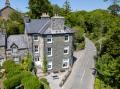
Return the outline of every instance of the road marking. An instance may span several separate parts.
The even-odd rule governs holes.
[[[86,71],[84,70],[83,74],[81,78],[81,82],[84,76]]]

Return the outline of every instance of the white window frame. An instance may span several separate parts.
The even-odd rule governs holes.
[[[48,67],[48,70],[52,70],[52,66],[52,61],[48,61],[48,65],[46,66],[51,66],[50,68]]]
[[[64,53],[64,55],[69,54],[69,46],[65,47],[64,46],[64,51],[67,50],[67,53]]]
[[[40,40],[39,39],[38,35],[36,34],[33,35],[33,40],[36,41]],[[37,36],[37,39],[35,39],[35,36]]]
[[[71,60],[67,59],[63,59],[62,68],[69,68],[69,61]],[[67,62],[67,66],[63,66],[65,62],[66,64]]]
[[[52,35],[47,35],[47,43],[52,43],[53,41]],[[49,40],[51,41],[48,41]]]
[[[52,56],[52,48],[50,47],[47,48],[47,53],[48,57],[51,57]],[[48,54],[49,50],[48,52],[48,49],[51,48],[51,54],[49,56]]]
[[[14,62],[18,64],[20,63],[20,58],[18,57],[14,57]],[[17,58],[18,60],[19,61],[16,60]]]
[[[34,45],[34,53],[39,53],[39,46],[38,45]],[[38,51],[35,51],[35,46],[38,46]]]
[[[69,42],[69,35],[67,34],[65,34],[64,39],[65,42]],[[68,40],[65,39],[67,35],[68,39]]]

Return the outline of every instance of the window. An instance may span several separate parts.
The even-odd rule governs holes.
[[[34,47],[34,51],[35,53],[39,53],[39,49],[38,45],[35,45]]]
[[[14,60],[16,64],[19,64],[19,58],[17,57],[15,57]]]
[[[47,50],[47,53],[48,57],[52,56],[52,48],[49,47]]]
[[[65,47],[64,50],[64,54],[69,54],[69,47]]]
[[[34,35],[33,37],[34,41],[38,41],[38,35]]]
[[[68,42],[69,40],[69,35],[65,35],[65,42]]]
[[[39,61],[39,57],[35,57],[34,60],[35,62]]]
[[[52,35],[48,35],[47,38],[47,43],[52,43]]]
[[[69,66],[69,59],[63,59],[63,63],[62,67],[64,68],[68,68]]]
[[[48,64],[48,70],[51,70],[52,68],[52,61],[49,61]]]
[[[16,53],[17,51],[17,47],[13,47],[12,49],[12,53]]]

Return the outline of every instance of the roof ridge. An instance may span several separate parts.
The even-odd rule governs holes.
[[[40,29],[38,33],[40,33],[45,26],[51,21],[49,19],[46,23],[46,25],[45,23],[41,29]]]

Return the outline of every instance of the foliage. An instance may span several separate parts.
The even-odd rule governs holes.
[[[42,84],[40,84],[40,83],[37,77],[35,76],[27,77],[27,76],[23,78],[21,82],[22,82],[22,86],[23,85],[25,89],[39,89],[41,85],[42,86]]]
[[[89,18],[85,20],[86,30],[86,31],[90,38],[95,41],[97,46],[98,50],[100,53],[98,56],[98,59],[96,61],[96,67],[98,72],[98,76],[101,81],[104,82],[105,86],[109,86],[114,89],[114,88],[118,88],[119,89],[120,85],[120,76],[119,72],[120,66],[119,67],[120,59],[120,43],[119,45],[120,39],[120,24],[120,20],[119,16],[115,16],[111,15],[108,11],[102,10],[94,10],[96,11],[89,12],[88,16],[85,18]],[[100,50],[100,46],[101,44],[101,48]]]
[[[21,73],[21,69],[20,65],[15,64],[12,60],[8,60],[4,62],[3,65],[4,70],[5,68],[6,73],[6,77],[9,78],[10,78],[17,74]]]
[[[8,36],[11,35],[16,34],[20,34],[24,33],[24,22],[22,17],[20,13],[18,12],[11,12],[10,17],[9,15],[9,20],[5,21],[6,20],[0,20],[0,26],[1,28],[5,28]]]
[[[94,84],[95,89],[114,89],[112,88],[108,85],[107,85],[97,77],[96,76],[95,82],[95,86]]]
[[[66,15],[70,13],[71,9],[71,8],[69,0],[66,0],[64,3],[64,7],[63,7]]]
[[[119,7],[120,0],[103,0],[106,1],[112,1],[112,6],[111,4],[108,8],[109,11],[110,9],[111,14],[116,15],[114,16],[118,15],[118,14],[120,11],[120,5]]]
[[[19,74],[11,78],[5,80],[4,83],[4,88],[7,89],[15,89],[15,87],[21,84],[21,74],[20,76]]]
[[[53,11],[51,3],[47,0],[29,0],[29,4],[30,14],[29,14],[31,18],[41,18],[39,17],[43,14],[41,13],[50,13],[48,14],[52,15],[52,9]]]
[[[13,61],[9,60],[8,60],[4,62],[3,67],[4,67],[6,71],[6,75],[7,75],[5,80],[4,81],[4,85],[5,89],[13,89],[18,86],[20,85],[24,85],[22,86],[26,89],[50,89],[49,86],[48,82],[46,80],[42,79],[41,82],[40,82],[38,78],[30,72],[31,67],[30,66],[29,68],[29,62],[30,64],[32,63],[27,61],[28,63],[28,64],[25,64],[28,66],[22,67],[21,65],[15,64]],[[25,60],[27,60],[31,57],[27,57],[29,58]],[[22,69],[25,68],[24,70]]]
[[[31,55],[27,55],[22,61],[21,65],[22,69],[28,71],[32,71],[33,67],[33,63]]]
[[[41,89],[50,89],[49,84],[45,78],[41,78],[40,81],[41,85],[42,83]]]
[[[75,32],[74,37],[75,41],[74,39],[74,46],[75,50],[79,50],[84,49],[85,44],[83,35],[84,33],[84,29],[83,28],[79,26],[75,26],[74,28],[73,26],[73,31]]]
[[[48,66],[46,57],[44,57],[43,62],[43,68],[42,68],[44,73],[48,72],[47,71],[47,64]]]

